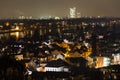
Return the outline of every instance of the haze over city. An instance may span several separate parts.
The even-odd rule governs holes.
[[[0,80],[120,80],[120,8],[120,0],[0,0]]]
[[[6,18],[17,17],[21,15],[28,16],[39,17],[52,16],[65,17],[69,15],[69,8],[74,7],[76,7],[77,12],[81,13],[81,16],[103,16],[112,17],[110,16],[116,17],[120,17],[120,8],[119,10],[120,4],[119,6],[120,0],[0,0],[0,18]]]

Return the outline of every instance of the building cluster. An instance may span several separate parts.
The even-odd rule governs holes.
[[[70,9],[69,17],[67,18],[81,18],[82,17],[80,12],[78,12],[76,7],[72,7],[74,8],[70,8]]]
[[[71,65],[82,68],[83,67],[87,67],[84,63],[81,67],[81,64],[84,62],[80,62],[81,58],[83,58],[89,62],[85,63],[90,67],[99,68],[105,67],[111,65],[115,65],[120,64],[120,36],[119,38],[120,32],[120,19],[118,18],[82,18],[76,19],[74,18],[75,14],[75,8],[70,9],[71,13],[70,14],[72,19],[61,19],[57,20],[53,19],[47,20],[26,19],[10,20],[0,20],[0,56],[7,55],[14,57],[18,60],[22,60],[26,61],[26,67],[32,70],[44,72],[49,71],[55,71],[59,72],[60,71],[65,72],[69,72],[70,66]],[[55,64],[57,60],[59,63],[62,59],[62,65],[59,66],[51,63],[51,61],[56,61],[54,62]],[[69,63],[69,67],[67,64],[67,67],[65,63]]]

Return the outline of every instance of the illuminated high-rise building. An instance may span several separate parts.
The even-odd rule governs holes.
[[[70,8],[70,18],[76,18],[76,7],[72,7],[74,8]]]
[[[75,17],[80,18],[81,18],[81,13],[79,12],[77,12],[77,16]]]

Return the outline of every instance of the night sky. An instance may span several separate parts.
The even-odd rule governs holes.
[[[120,17],[120,0],[0,0],[0,18],[4,18],[17,17],[21,15],[28,16],[38,17],[45,16],[43,17],[48,16],[55,16],[64,17],[68,16],[69,12],[69,8],[71,7],[75,7],[77,8],[77,12],[80,12],[82,16],[107,16]]]

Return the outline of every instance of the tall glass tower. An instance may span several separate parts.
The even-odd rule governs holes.
[[[70,18],[76,18],[76,7],[72,7],[74,8],[70,8]]]

